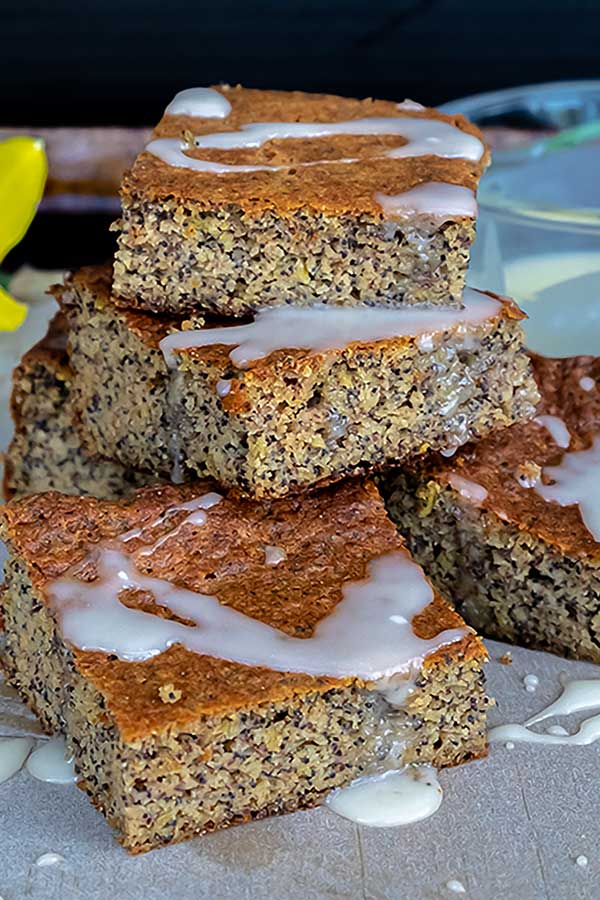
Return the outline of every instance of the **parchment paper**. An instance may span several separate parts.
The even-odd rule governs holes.
[[[445,795],[440,811],[427,821],[399,829],[364,829],[342,819],[322,808],[235,828],[138,857],[131,857],[116,843],[106,822],[76,787],[41,784],[23,771],[0,786],[0,894],[3,900],[110,900],[197,900],[235,897],[239,900],[316,900],[322,898],[367,898],[371,900],[424,900],[462,896],[486,900],[540,900],[596,900],[600,897],[599,744],[583,747],[492,746],[490,758],[440,773]],[[600,669],[589,664],[566,662],[548,655],[513,649],[513,665],[489,664],[489,688],[498,700],[490,721],[521,721],[559,694],[559,674],[564,671],[570,677],[600,677]],[[62,855],[66,861],[50,867],[38,867],[35,860],[51,850]],[[535,695],[526,692],[521,679],[528,673],[537,673],[541,683]],[[460,879],[467,893],[458,896],[445,886],[450,879]],[[496,659],[506,647],[489,642],[491,652]],[[584,869],[574,862],[581,853],[590,859]],[[570,718],[566,727],[579,721],[584,715]]]

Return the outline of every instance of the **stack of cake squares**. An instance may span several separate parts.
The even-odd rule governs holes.
[[[76,644],[49,599],[57,578],[75,578],[73,566],[90,565],[90,549],[127,535],[128,551],[151,545],[147,574],[208,595],[293,637],[308,637],[341,600],[345,583],[367,579],[372,562],[385,553],[407,554],[372,480],[375,476],[416,559],[425,562],[448,600],[461,602],[460,585],[432,561],[436,554],[423,538],[423,513],[408,502],[432,482],[427,470],[469,442],[493,441],[534,416],[539,396],[514,302],[464,285],[475,228],[477,183],[490,158],[479,131],[462,117],[445,115],[417,104],[222,87],[184,91],[168,106],[151,141],[124,177],[115,261],[70,273],[54,291],[62,309],[46,341],[28,353],[14,375],[15,436],[6,462],[5,491],[16,498],[5,509],[3,531],[12,554],[3,606],[6,636],[3,664],[10,678],[48,729],[63,731],[73,749],[81,784],[134,853],[244,820],[312,805],[365,771],[375,694],[363,674],[288,672],[197,654],[178,643],[150,658],[131,662],[112,647]],[[420,573],[430,598],[412,621],[424,649],[402,669],[411,684],[395,726],[403,730],[402,763],[453,764],[485,754],[484,646]],[[217,496],[193,521],[190,503]]]

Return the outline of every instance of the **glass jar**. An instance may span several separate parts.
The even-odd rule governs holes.
[[[478,228],[468,280],[473,285],[513,296],[529,315],[525,328],[529,348],[550,356],[570,356],[585,353],[600,356],[600,138],[552,150],[546,140],[576,126],[600,121],[600,81],[584,81],[520,87],[458,100],[441,107],[446,112],[464,114],[481,127],[492,146],[493,164],[481,180],[478,196],[479,206]]]

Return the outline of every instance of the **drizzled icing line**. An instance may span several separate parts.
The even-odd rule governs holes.
[[[426,308],[410,307],[393,309],[373,307],[329,307],[322,305],[300,308],[290,306],[272,307],[259,311],[251,324],[174,332],[160,340],[160,346],[168,366],[172,368],[176,365],[178,351],[221,344],[235,347],[228,356],[238,368],[244,368],[254,361],[265,358],[279,349],[303,349],[315,353],[333,349],[341,349],[353,343],[368,343],[404,337],[416,337],[438,333],[457,327],[466,329],[500,313],[501,303],[490,296],[467,287],[463,294],[463,307]]]
[[[510,744],[518,742],[553,745],[568,745],[585,746],[600,739],[600,715],[591,716],[583,721],[575,732],[571,733],[559,726],[552,726],[542,733],[533,731],[531,727],[551,718],[568,715],[600,707],[600,679],[576,680],[567,683],[558,699],[522,724],[512,723],[497,726],[489,730],[488,737],[491,742],[504,742]]]
[[[140,573],[133,556],[123,550],[133,535],[130,531],[117,540],[93,547],[97,579],[84,582],[71,572],[47,585],[49,603],[56,612],[64,638],[81,649],[103,651],[134,662],[148,659],[179,643],[192,652],[251,666],[342,678],[354,676],[371,682],[412,668],[437,649],[460,640],[467,634],[464,628],[449,629],[428,640],[419,638],[412,629],[412,619],[433,601],[433,593],[420,568],[403,551],[391,552],[369,562],[366,579],[341,585],[342,599],[332,612],[318,623],[311,638],[296,638],[220,603],[217,597],[177,586],[165,579]],[[185,621],[163,619],[153,613],[123,605],[120,600],[121,591],[141,591],[150,593],[158,604]]]
[[[240,165],[215,162],[187,155],[186,151],[207,149],[216,150],[259,149],[268,141],[283,140],[323,139],[340,135],[396,135],[407,142],[401,146],[390,149],[373,158],[408,158],[430,155],[448,159],[464,159],[477,162],[483,157],[484,146],[478,138],[447,122],[421,117],[375,117],[328,123],[304,122],[257,122],[244,124],[236,131],[219,132],[195,137],[191,143],[175,138],[156,138],[145,147],[146,151],[172,166],[213,174],[244,173],[261,171],[274,172],[286,169],[318,165],[353,164],[359,161],[355,158],[292,163],[281,165]],[[173,109],[211,109],[219,103],[213,98],[200,97],[197,101],[182,97],[188,92],[181,92],[167,109],[167,113],[173,114]]]

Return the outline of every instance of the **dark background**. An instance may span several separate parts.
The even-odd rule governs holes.
[[[280,2],[215,0],[209,4],[192,0],[43,0],[0,0],[0,60],[2,97],[0,124],[146,124],[155,122],[174,93],[182,88],[224,81],[266,88],[290,88],[399,99],[406,96],[433,105],[467,94],[524,83],[600,76],[600,0],[494,0],[361,0],[284,0]]]
[[[521,84],[557,80],[600,77],[600,0],[477,0],[348,0],[246,0],[102,0],[0,0],[0,126],[105,125],[154,125],[172,96],[183,88],[227,81],[261,88],[299,89],[400,100],[408,97],[432,105],[470,94]],[[25,238],[2,264],[10,271],[25,261],[43,268],[72,267],[108,258],[114,250],[114,234],[107,229],[115,214],[54,215],[40,211]]]

